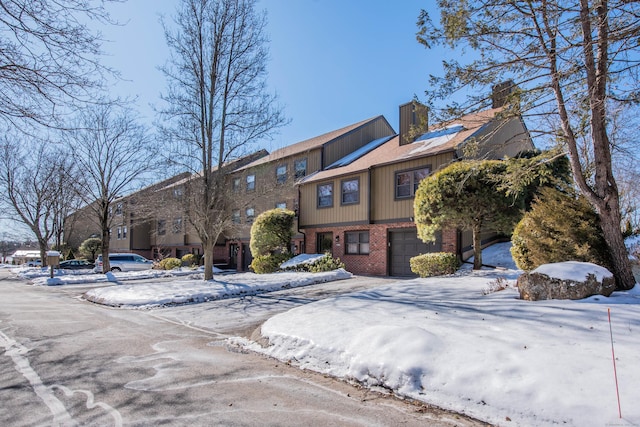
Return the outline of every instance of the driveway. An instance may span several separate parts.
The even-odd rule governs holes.
[[[225,341],[230,336],[249,336],[269,316],[302,304],[348,290],[370,286],[376,282],[370,278],[356,278],[334,285],[330,283],[257,296],[154,310],[132,310],[112,309],[86,302],[79,297],[86,288],[79,286],[45,287],[33,286],[9,277],[7,271],[0,271],[0,351],[0,400],[4,409],[0,412],[0,425],[13,426],[51,425],[324,425],[355,426],[388,425],[472,426],[484,424],[459,415],[390,397],[383,392],[370,391],[250,353],[240,352]]]

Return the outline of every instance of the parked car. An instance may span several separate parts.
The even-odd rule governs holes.
[[[134,271],[151,269],[154,265],[152,261],[145,258],[139,255],[130,253],[113,253],[109,255],[110,270],[117,272]],[[101,273],[103,272],[103,260],[102,255],[98,255],[95,262],[94,272]]]
[[[39,260],[31,260],[27,262],[27,266],[30,267],[41,267],[42,265],[42,264],[41,260],[37,259]]]
[[[75,259],[71,260],[61,261],[58,268],[61,269],[94,269],[94,264],[86,260],[80,259]]]

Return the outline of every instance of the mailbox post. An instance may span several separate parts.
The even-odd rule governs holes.
[[[59,266],[60,256],[60,252],[56,251],[47,251],[46,254],[47,259],[47,263],[50,267],[50,277],[53,278],[54,276],[54,268]]]

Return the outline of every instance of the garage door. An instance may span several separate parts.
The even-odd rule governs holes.
[[[442,240],[441,233],[438,231],[436,243],[426,244],[418,238],[416,229],[403,229],[401,230],[393,230],[389,231],[390,252],[390,276],[415,276],[410,267],[410,259],[416,255],[433,252],[438,252],[442,250]]]

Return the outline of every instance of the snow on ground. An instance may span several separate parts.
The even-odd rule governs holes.
[[[609,298],[598,296],[579,301],[549,301],[529,302],[520,300],[514,281],[519,274],[509,257],[508,244],[500,244],[483,251],[483,261],[511,269],[473,271],[467,268],[452,276],[402,281],[370,290],[344,295],[298,307],[273,317],[262,326],[262,335],[270,340],[268,348],[240,339],[235,341],[252,349],[304,368],[355,381],[371,387],[382,387],[398,394],[463,413],[502,426],[530,426],[569,425],[573,426],[640,425],[640,352],[640,286],[628,292],[615,292]],[[610,308],[622,417],[619,417],[608,316]],[[484,295],[488,289],[495,289],[502,279],[511,285],[505,290]]]
[[[473,271],[468,263],[455,275],[425,279],[404,280],[365,291],[338,296],[301,306],[273,317],[263,324],[262,335],[270,341],[267,347],[239,338],[232,341],[257,351],[305,368],[361,383],[372,388],[385,388],[398,394],[463,413],[500,426],[640,426],[640,351],[640,285],[628,292],[614,292],[610,297],[596,296],[578,301],[555,300],[532,302],[520,300],[514,283],[520,272],[513,266],[508,243],[495,245],[482,251],[484,263],[501,268]],[[91,299],[112,305],[143,307],[192,302],[270,291],[351,277],[344,270],[330,273],[297,273],[216,275],[213,281],[203,281],[201,275],[181,277],[155,284],[116,284],[90,290]],[[151,270],[145,272],[112,274],[111,278],[119,283],[136,275],[194,274],[190,272],[167,272]],[[78,276],[69,274],[56,277],[60,284],[69,284],[76,280],[108,280],[105,275]],[[570,273],[562,266],[553,266],[553,273],[577,278],[590,270],[577,269]],[[51,284],[43,272],[42,277],[30,280],[41,285]],[[619,415],[613,353],[619,388],[621,419]],[[507,289],[492,293],[507,284]]]
[[[131,308],[147,308],[156,306],[203,302],[237,296],[254,295],[261,293],[351,278],[352,274],[340,269],[335,271],[320,273],[281,273],[260,275],[253,273],[245,273],[214,277],[215,280],[205,281],[201,277],[162,283],[146,284],[131,284],[93,289],[85,293],[84,297],[91,301],[107,305]]]

